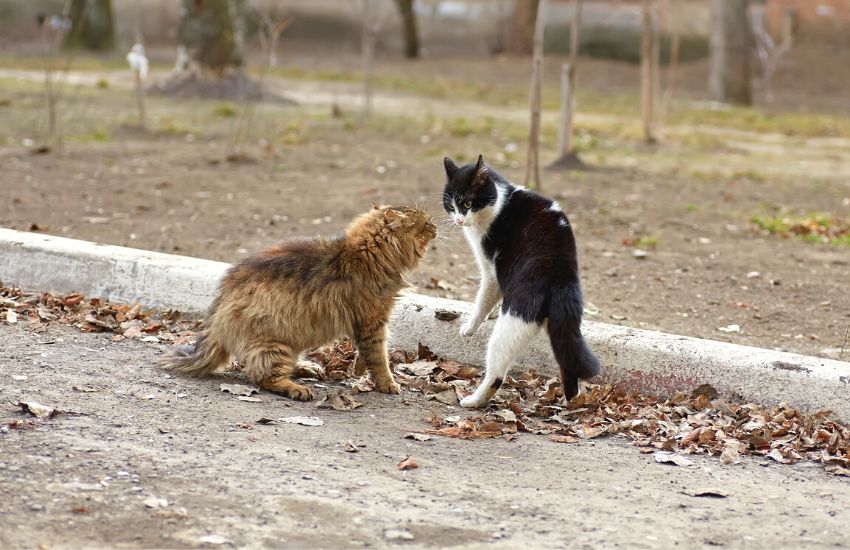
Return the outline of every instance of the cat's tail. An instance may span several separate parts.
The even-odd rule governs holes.
[[[583,302],[580,287],[576,284],[556,289],[551,296],[548,313],[548,332],[553,351],[560,368],[561,379],[565,398],[567,402],[579,392],[578,380],[595,377],[601,370],[600,362],[587,345],[581,333],[581,322],[583,310]]]
[[[209,338],[207,334],[202,334],[194,345],[175,346],[172,351],[158,362],[159,367],[182,374],[195,377],[201,377],[211,373],[221,366],[229,359],[229,355],[223,347]]]

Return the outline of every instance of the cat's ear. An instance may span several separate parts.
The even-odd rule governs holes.
[[[459,168],[450,157],[444,157],[444,165],[447,177],[451,179],[455,175]]]
[[[380,205],[379,205],[373,201],[371,201],[370,200],[372,209],[376,210],[380,210]]]
[[[485,163],[482,155],[480,154],[474,170],[474,176],[473,180],[472,187],[479,187],[484,184],[489,180],[489,169]]]
[[[406,221],[408,217],[403,213],[397,210],[391,209],[387,209],[384,213],[384,218],[386,222],[391,229],[394,229],[402,225]]]

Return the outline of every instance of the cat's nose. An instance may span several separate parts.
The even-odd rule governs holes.
[[[464,224],[464,220],[463,218],[458,216],[459,217],[455,217],[454,220],[457,225],[462,225]]]

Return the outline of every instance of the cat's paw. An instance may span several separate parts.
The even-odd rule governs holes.
[[[313,397],[312,391],[308,387],[300,385],[295,385],[288,390],[286,394],[289,398],[300,401],[311,401]]]
[[[474,319],[469,319],[461,326],[459,332],[461,336],[467,337],[473,335],[476,331],[480,325],[476,323]]]
[[[298,384],[286,377],[277,377],[261,381],[259,384],[262,388],[272,392],[280,394],[299,401],[309,401],[313,399],[312,391],[308,387]]]
[[[460,405],[465,408],[481,408],[487,405],[489,400],[480,398],[474,394],[463,398],[460,401]]]
[[[387,379],[381,379],[375,380],[375,386],[376,390],[382,393],[391,394],[400,394],[400,386],[391,378]]]

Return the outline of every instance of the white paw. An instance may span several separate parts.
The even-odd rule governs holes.
[[[473,335],[479,327],[479,324],[475,323],[473,319],[470,319],[463,324],[460,329],[460,335],[467,337]]]
[[[484,400],[474,394],[464,398],[460,400],[460,405],[465,408],[481,408],[487,404],[487,400]]]

